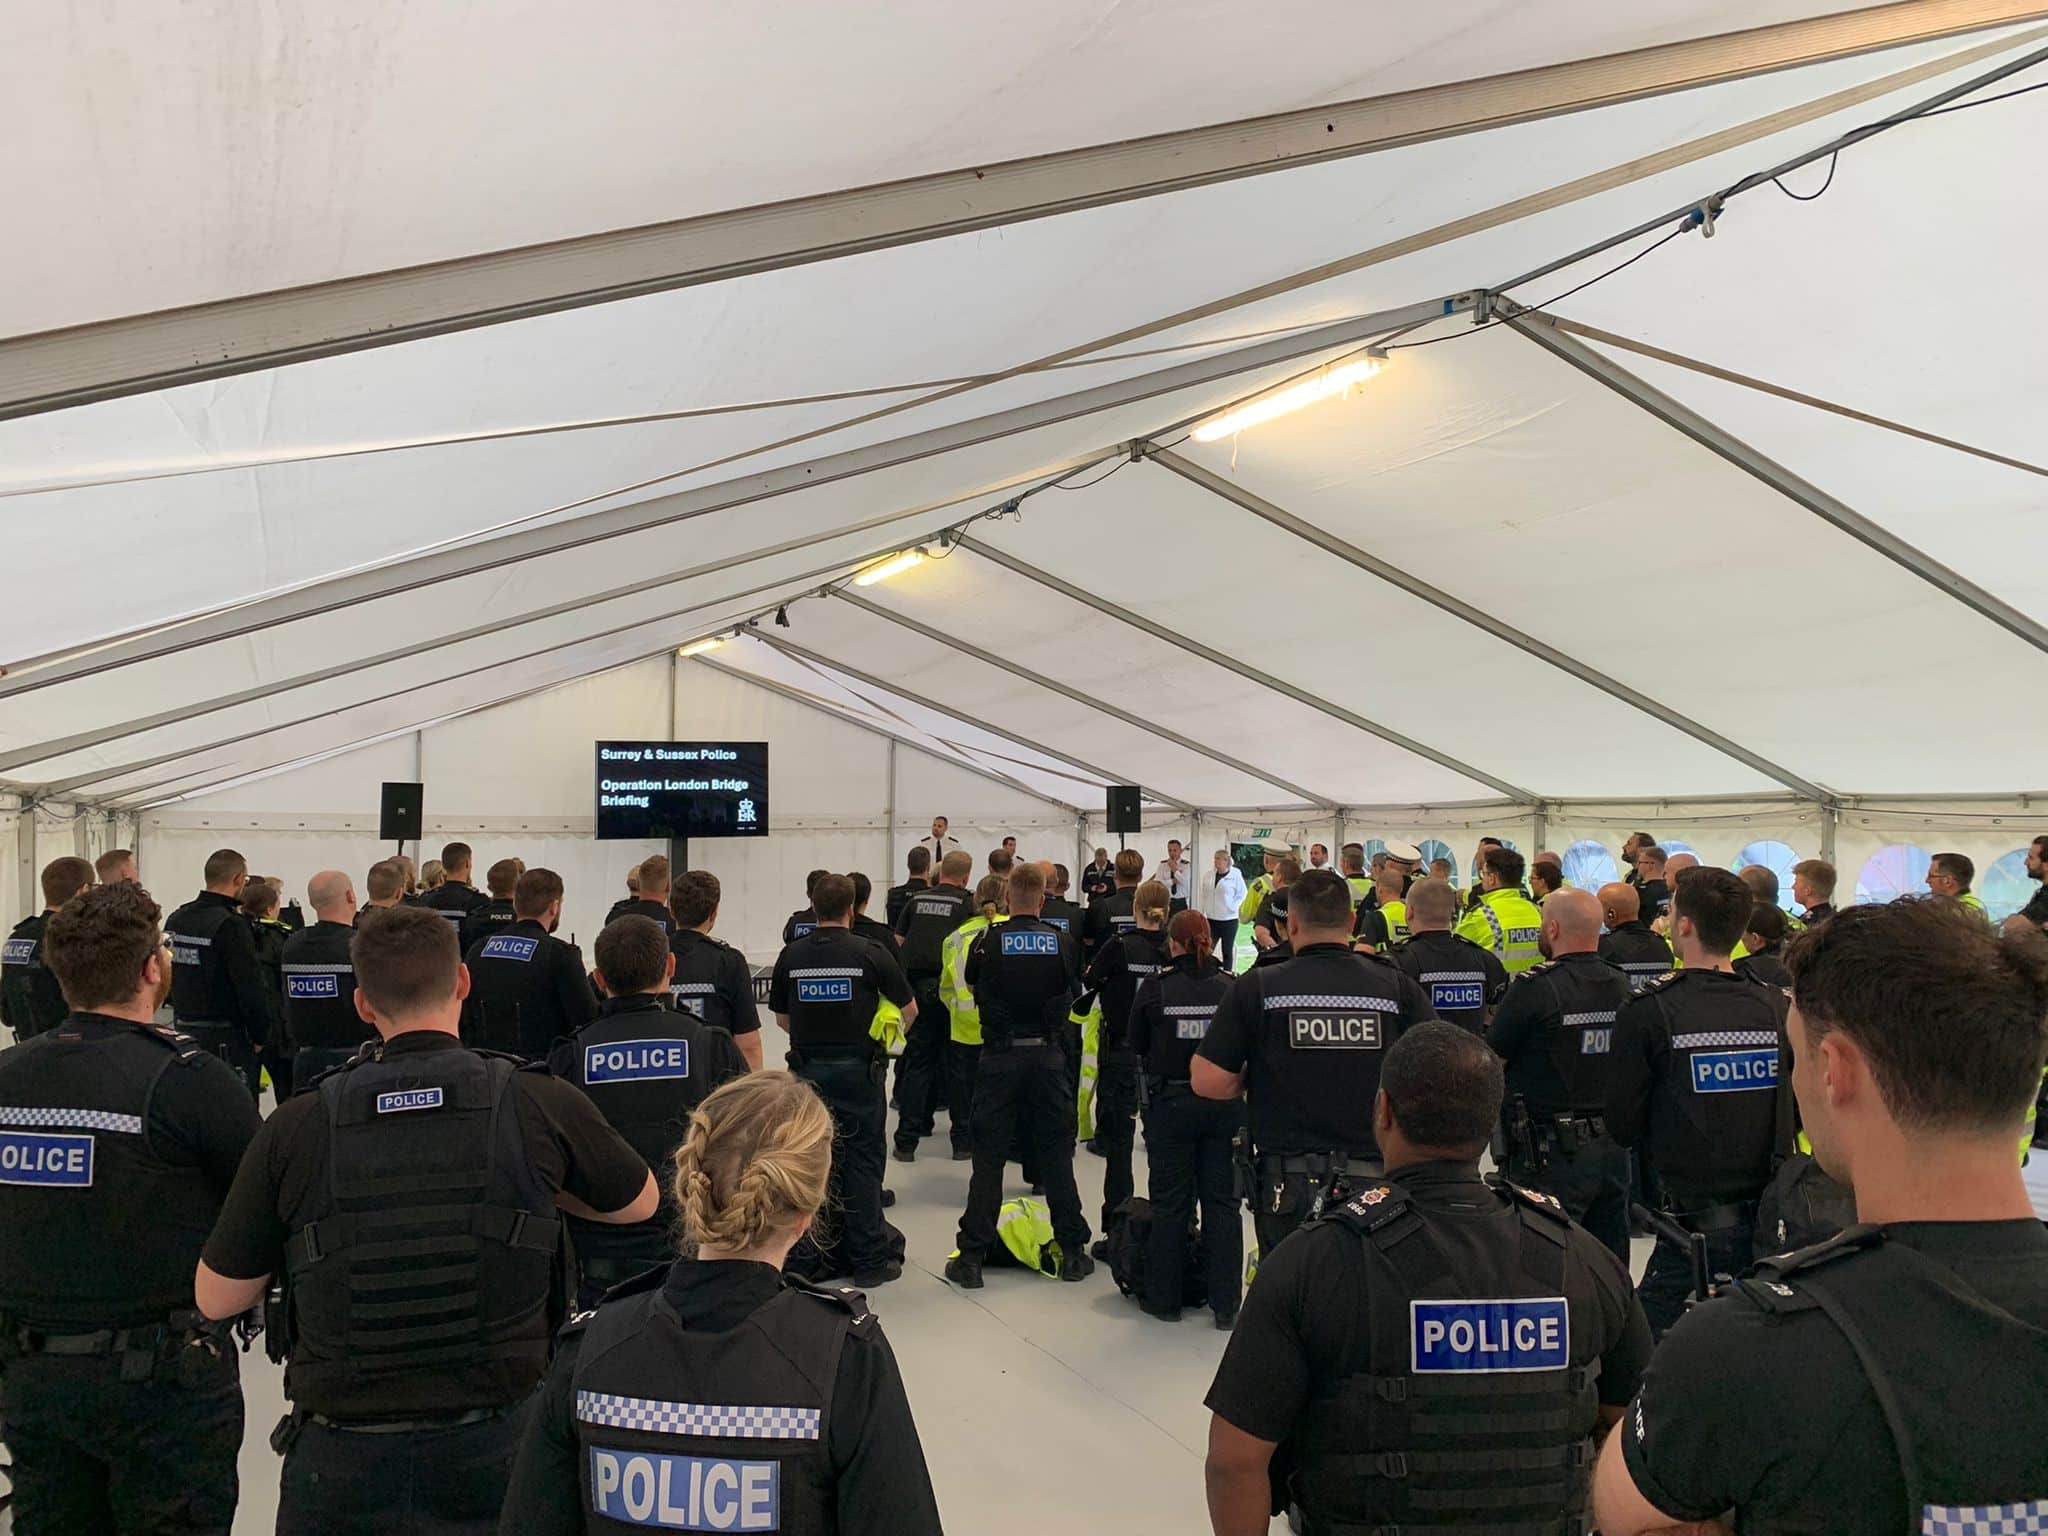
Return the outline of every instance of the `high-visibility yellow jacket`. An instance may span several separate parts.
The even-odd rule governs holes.
[[[977,914],[945,937],[941,946],[940,998],[947,1008],[950,1019],[950,1037],[954,1042],[975,1045],[982,1044],[981,1020],[972,990],[967,983],[965,973],[968,954],[974,940],[996,923],[1006,920],[1003,914],[992,917]]]
[[[1240,903],[1238,919],[1242,922],[1252,922],[1265,898],[1273,890],[1273,880],[1269,875],[1261,874],[1249,883],[1245,899]]]
[[[1483,893],[1477,905],[1467,912],[1454,930],[1456,934],[1492,951],[1510,975],[1518,974],[1541,962],[1540,936],[1542,924],[1541,912],[1520,890],[1503,888]]]

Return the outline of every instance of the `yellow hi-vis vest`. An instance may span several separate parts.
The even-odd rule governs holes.
[[[1100,1038],[1102,1015],[1098,992],[1090,991],[1082,994],[1070,1011],[1069,1022],[1080,1028],[1081,1050],[1077,1096],[1077,1139],[1084,1142],[1093,1139],[1095,1132],[1095,1109],[1099,1076]]]
[[[1028,1197],[1020,1197],[1001,1204],[997,1216],[997,1236],[1004,1250],[1014,1258],[1020,1267],[1048,1276],[1057,1276],[1062,1266],[1062,1252],[1055,1238],[1048,1206],[1042,1201]],[[957,1248],[949,1257],[960,1257]]]
[[[950,1016],[950,1037],[954,1042],[979,1046],[982,1042],[981,1023],[977,1006],[965,976],[966,961],[973,941],[994,924],[1006,920],[999,914],[993,918],[983,915],[970,918],[942,940],[939,994]]]
[[[1541,963],[1540,936],[1542,924],[1541,912],[1521,891],[1504,887],[1482,894],[1478,904],[1463,916],[1454,933],[1492,951],[1512,977]]]
[[[906,1032],[901,1009],[887,998],[878,998],[877,1010],[870,1026],[870,1037],[882,1045],[888,1056],[900,1057],[905,1049]]]
[[[1344,875],[1354,910],[1365,902],[1374,889],[1374,883],[1370,875]]]
[[[1379,909],[1387,927],[1389,943],[1399,943],[1411,935],[1406,920],[1406,907],[1404,901],[1382,902]]]
[[[1959,904],[1971,910],[1986,921],[1989,921],[1988,913],[1982,900],[1973,892],[1966,891],[1957,898]]]
[[[1270,876],[1263,873],[1250,882],[1245,899],[1240,904],[1238,911],[1239,922],[1253,922],[1264,899],[1273,890],[1273,882]]]

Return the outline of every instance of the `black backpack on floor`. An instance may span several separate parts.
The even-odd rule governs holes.
[[[1132,1196],[1112,1212],[1107,1236],[1109,1273],[1122,1293],[1142,1300],[1145,1296],[1154,1211],[1151,1202],[1143,1196]],[[1208,1304],[1204,1249],[1192,1228],[1187,1234],[1181,1305],[1189,1309]]]

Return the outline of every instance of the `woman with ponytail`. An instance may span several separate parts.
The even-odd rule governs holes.
[[[1145,1129],[1153,1219],[1142,1308],[1150,1315],[1177,1321],[1183,1304],[1189,1226],[1199,1198],[1208,1305],[1219,1329],[1233,1326],[1240,1299],[1242,1234],[1232,1175],[1232,1141],[1245,1124],[1243,1100],[1216,1101],[1194,1096],[1189,1085],[1190,1063],[1231,980],[1216,964],[1210,920],[1192,909],[1175,915],[1168,930],[1170,960],[1163,972],[1139,984],[1130,1015],[1130,1045],[1141,1059],[1149,1090]]]
[[[789,1251],[820,1217],[831,1165],[834,1128],[831,1113],[811,1086],[785,1071],[752,1072],[719,1088],[697,1108],[673,1161],[672,1186],[688,1256],[612,1289],[598,1309],[571,1319],[528,1426],[504,1504],[499,1531],[527,1536],[631,1530],[651,1525],[701,1530],[773,1529],[796,1536],[882,1531],[937,1536],[942,1525],[905,1391],[891,1348],[857,1290],[810,1285],[781,1272]]]
[[[1084,978],[1087,986],[1099,992],[1102,1013],[1095,1145],[1106,1160],[1101,1226],[1107,1234],[1118,1209],[1134,1192],[1132,1156],[1138,1098],[1138,1061],[1128,1042],[1128,1019],[1138,984],[1162,970],[1168,962],[1166,928],[1171,902],[1167,885],[1156,880],[1143,882],[1130,895],[1135,927],[1111,934],[1096,954]],[[1095,1258],[1107,1258],[1107,1238],[1096,1244]]]

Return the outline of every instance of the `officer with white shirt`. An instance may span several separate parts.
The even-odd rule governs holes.
[[[1175,914],[1188,908],[1192,873],[1184,854],[1184,844],[1178,839],[1170,839],[1167,846],[1167,854],[1150,877],[1168,888],[1171,913]]]
[[[959,842],[948,835],[949,819],[942,815],[933,817],[930,835],[915,845],[926,849],[930,852],[932,868],[938,868],[947,853],[959,847]]]

